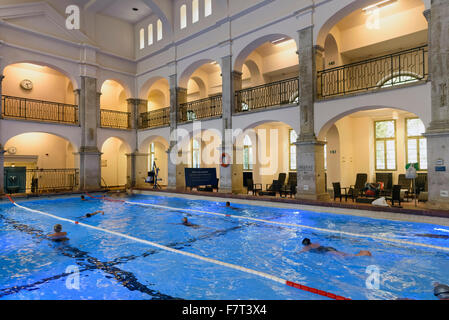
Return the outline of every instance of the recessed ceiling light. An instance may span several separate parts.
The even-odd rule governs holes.
[[[139,9],[137,8],[132,8],[133,11],[139,11]]]
[[[394,3],[398,1],[399,0],[384,0],[379,2],[364,8],[362,10],[366,12],[374,9],[379,9],[385,7]]]

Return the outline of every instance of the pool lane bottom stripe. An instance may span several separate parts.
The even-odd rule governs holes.
[[[274,281],[300,290],[336,300],[351,300],[351,299],[340,296],[324,291],[312,288],[283,279],[276,276],[273,276],[266,273],[254,270],[237,265],[220,261],[214,259],[208,258],[191,253],[182,251],[168,247],[146,240],[109,230],[68,219],[59,217],[55,215],[25,207],[18,204],[7,194],[8,199],[17,207],[26,211],[46,216],[57,220],[66,222],[105,233],[111,234],[120,237],[164,250],[170,252],[190,257],[194,259],[203,261],[240,271]]]

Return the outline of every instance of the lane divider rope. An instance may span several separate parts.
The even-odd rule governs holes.
[[[12,204],[21,209],[30,212],[46,216],[57,220],[66,222],[98,231],[110,234],[160,249],[166,251],[178,254],[225,267],[251,274],[261,277],[304,291],[315,294],[335,300],[351,300],[351,299],[328,292],[306,286],[258,271],[243,267],[238,265],[232,264],[201,256],[191,253],[178,250],[168,247],[146,240],[102,228],[93,226],[69,219],[64,218],[48,213],[28,208],[17,204],[8,194],[7,196]]]
[[[323,232],[344,235],[354,237],[367,238],[389,242],[397,243],[407,245],[429,248],[449,252],[449,248],[445,247],[397,239],[383,237],[372,235],[367,235],[348,232],[315,227],[304,225],[295,224],[272,221],[249,217],[218,213],[193,209],[177,208],[167,206],[144,203],[126,201],[124,200],[116,200],[103,197],[94,197],[88,194],[87,195],[93,199],[120,202],[131,205],[145,206],[160,209],[164,209],[172,211],[179,211],[184,212],[206,214],[241,220],[246,220],[288,227],[308,229]]]

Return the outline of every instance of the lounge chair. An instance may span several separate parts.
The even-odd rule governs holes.
[[[384,187],[380,194],[382,196],[387,196],[391,194],[393,186],[393,174],[391,173],[376,173],[376,183],[378,183],[382,182],[384,185]]]
[[[350,186],[348,193],[348,197],[349,195],[351,197],[353,201],[360,196],[361,193],[363,189],[364,189],[368,179],[368,175],[366,174],[359,174],[361,173],[357,174],[356,181],[355,185]]]
[[[297,192],[297,173],[289,173],[288,181],[286,185],[281,187],[280,191],[280,195],[281,197],[285,196],[286,198],[289,194],[292,198]]]
[[[342,202],[343,195],[345,197],[345,201],[347,202],[348,196],[347,189],[349,188],[342,188],[340,182],[336,183],[333,183],[334,195],[334,201],[338,198],[340,198],[340,202]],[[342,189],[345,190],[344,194],[342,194]]]
[[[259,195],[264,196],[273,196],[275,197],[280,191],[283,186],[284,186],[286,178],[286,174],[284,173],[280,173],[279,176],[278,180],[273,180],[273,182],[270,186],[270,184],[267,184],[266,189],[266,191],[261,191],[260,190]]]
[[[246,181],[246,186],[248,195],[251,191],[253,195],[257,195],[258,193],[258,192],[262,191],[262,184],[258,183],[254,183],[252,178],[248,178]]]
[[[406,179],[406,175],[404,174],[400,174],[398,177],[398,185],[401,185],[401,200],[408,199],[411,193],[411,181],[410,179]]]
[[[385,198],[390,201],[391,201],[393,207],[395,205],[395,201],[399,203],[399,206],[401,206],[401,190],[402,186],[400,185],[394,185],[392,191],[391,196]]]

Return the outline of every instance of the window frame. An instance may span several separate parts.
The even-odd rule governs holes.
[[[158,42],[162,40],[163,40],[163,24],[161,19],[158,19],[156,24],[157,26],[157,42]]]
[[[191,143],[191,167],[194,169],[200,169],[201,167],[201,142],[194,138],[192,138]],[[198,151],[198,167],[195,167],[194,164],[194,157],[195,151]],[[196,141],[197,142],[199,146],[198,149],[195,149],[194,146],[194,141]]]
[[[188,25],[187,18],[187,6],[188,5],[184,4],[180,6],[180,30],[187,28],[187,23]]]
[[[417,144],[417,158],[420,170],[418,171],[423,172],[427,172],[428,170],[428,160],[427,163],[427,169],[421,169],[421,159],[420,154],[421,156],[420,149],[421,149],[420,144],[420,140],[426,140],[427,142],[427,138],[421,135],[422,136],[409,136],[408,133],[408,120],[413,120],[417,119],[421,121],[423,121],[418,117],[413,117],[411,118],[405,118],[405,137],[406,141],[405,145],[406,151],[405,149],[406,155],[406,164],[410,163],[409,162],[408,144],[409,140],[416,140]],[[426,154],[428,157],[427,151],[426,149]]]
[[[200,19],[200,5],[199,0],[192,0],[191,4],[192,10],[192,24],[198,23]],[[194,4],[194,3],[196,3],[196,8]],[[196,17],[196,21],[195,19]]]
[[[208,17],[212,15],[213,13],[213,7],[212,0],[204,0],[204,17]]]
[[[252,140],[250,145],[244,143],[243,148],[243,170],[249,172],[253,171],[254,169],[254,163],[250,160],[254,160],[255,159],[250,159],[254,157],[253,150]],[[245,157],[245,153],[248,152],[248,165],[246,168]],[[245,136],[244,141],[247,137],[251,140],[249,136]]]
[[[394,119],[389,119],[387,120],[378,120],[374,121],[374,142],[375,140],[374,147],[375,169],[375,171],[386,172],[394,172],[398,171],[398,164],[397,141],[397,121]],[[376,126],[377,128],[377,123],[381,123],[379,122],[393,122],[394,124],[394,137],[392,138],[377,138],[377,133]],[[390,169],[388,168],[387,145],[387,141],[394,141],[395,150],[395,169]],[[383,141],[384,143],[384,159],[385,169],[379,169],[378,167],[377,156],[377,145],[378,141]]]
[[[149,168],[150,170],[148,171],[153,171],[154,167],[154,163],[156,158],[155,149],[155,144],[156,143],[152,142],[149,147],[149,161],[150,159]]]
[[[292,136],[291,135],[294,130],[295,133],[297,137],[298,135],[294,129],[289,129],[289,167],[289,171],[292,172],[297,172],[298,168],[297,169],[297,164],[296,162],[295,164],[294,163],[295,168],[292,167],[292,158],[291,160],[292,154],[291,149],[294,145],[295,149],[295,153],[296,151],[295,158],[296,158],[297,158],[297,145],[296,144],[297,141],[292,142],[291,140]],[[296,160],[296,161],[297,162],[297,159]]]
[[[148,46],[150,46],[154,44],[154,30],[153,23],[150,23],[148,26]]]

